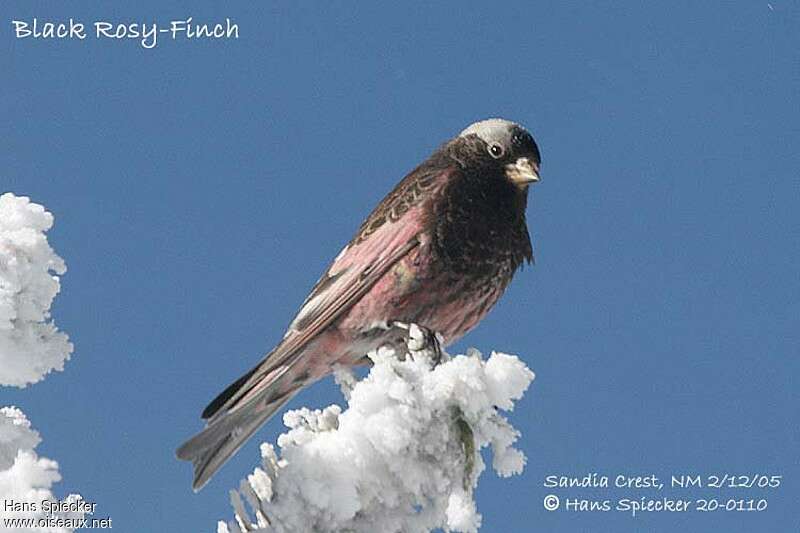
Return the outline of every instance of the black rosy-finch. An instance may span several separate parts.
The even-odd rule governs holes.
[[[518,124],[500,118],[476,122],[437,149],[429,158],[408,174],[376,207],[313,288],[278,345],[262,361],[219,394],[202,412],[207,427],[178,448],[177,457],[194,463],[194,488],[198,491],[264,422],[304,387],[332,372],[334,365],[354,366],[367,363],[366,353],[382,345],[395,343],[408,333],[407,323],[416,323],[427,332],[439,332],[444,346],[452,343],[476,326],[497,301],[524,260],[532,261],[532,248],[525,220],[529,184],[539,181],[540,152],[531,134]]]

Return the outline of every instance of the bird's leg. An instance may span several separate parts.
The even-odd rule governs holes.
[[[402,333],[402,338],[409,354],[413,357],[415,352],[421,352],[429,349],[433,354],[432,362],[434,367],[441,363],[443,355],[440,338],[435,332],[423,326],[397,321],[390,321],[388,324],[390,330],[398,330]]]

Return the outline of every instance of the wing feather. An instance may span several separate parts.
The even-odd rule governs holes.
[[[432,190],[445,184],[455,171],[456,167],[440,168],[420,167],[408,175],[379,205],[364,222],[353,241],[345,247],[314,287],[290,326],[282,342],[252,373],[243,385],[228,397],[217,414],[232,410],[260,391],[259,383],[264,377],[277,369],[291,367],[309,342],[316,337],[360,300],[387,271],[420,244],[420,235],[425,229],[423,196],[431,194]]]

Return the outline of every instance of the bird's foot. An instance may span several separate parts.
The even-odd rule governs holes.
[[[431,361],[434,367],[442,362],[443,352],[441,345],[443,341],[440,335],[428,328],[414,324],[410,324],[398,321],[393,321],[388,324],[391,329],[397,329],[402,331],[402,336],[405,346],[409,355],[413,358],[429,351],[433,354]]]

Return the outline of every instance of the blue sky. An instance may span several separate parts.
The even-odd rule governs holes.
[[[78,490],[122,531],[213,531],[215,520],[231,516],[226,493],[257,462],[259,441],[274,440],[282,425],[273,419],[199,495],[190,492],[190,467],[172,457],[177,444],[201,427],[198,414],[208,400],[272,347],[319,274],[381,197],[435,147],[474,120],[498,115],[527,124],[541,146],[543,180],[534,189],[528,216],[538,262],[520,273],[493,313],[458,346],[520,353],[538,377],[511,418],[523,432],[521,446],[530,460],[523,476],[502,481],[486,472],[477,496],[486,531],[789,531],[797,528],[799,414],[796,377],[800,369],[800,217],[800,106],[800,7],[792,1],[583,3],[579,2],[323,5],[264,2],[199,2],[195,5],[4,2],[0,8],[0,154],[2,188],[44,203],[57,217],[49,240],[70,266],[53,314],[77,347],[67,370],[25,390],[0,390],[0,404],[18,404],[45,438],[39,453],[59,460],[64,479],[58,493]],[[241,28],[237,41],[163,41],[151,51],[129,41],[41,41],[13,39],[10,20],[38,18],[167,23],[175,18],[216,21],[230,16]],[[777,491],[739,489],[652,493],[544,489],[544,476],[589,474],[779,474],[786,479]],[[622,513],[546,512],[541,501],[550,491],[562,497],[768,498],[768,510],[761,513],[654,513],[634,519]],[[328,380],[301,394],[291,405],[324,406],[341,398]]]

